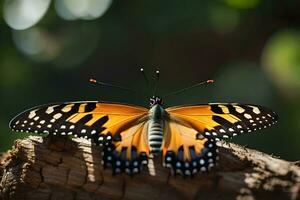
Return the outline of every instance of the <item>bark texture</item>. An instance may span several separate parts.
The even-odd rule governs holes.
[[[1,166],[0,171],[0,199],[43,200],[57,200],[61,199],[68,200],[129,199],[170,199],[174,200],[179,199],[293,199],[300,199],[300,170],[299,163],[288,162],[257,151],[229,143],[218,143],[220,158],[218,167],[206,174],[200,174],[193,178],[185,178],[171,175],[168,170],[161,166],[161,158],[155,158],[154,163],[156,176],[150,176],[146,168],[142,173],[132,177],[125,175],[112,176],[110,168],[103,170],[101,163],[101,149],[81,139],[70,139],[66,137],[51,137],[45,138],[34,136],[21,140],[16,140],[12,150],[0,155]]]

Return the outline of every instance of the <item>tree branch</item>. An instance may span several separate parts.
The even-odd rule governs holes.
[[[30,199],[47,200],[62,199],[66,200],[77,199],[91,200],[104,199],[166,199],[240,199],[300,199],[300,169],[299,164],[285,161],[257,151],[229,143],[218,143],[220,154],[219,166],[211,172],[199,175],[193,178],[186,178],[170,175],[169,170],[161,166],[161,157],[154,160],[156,176],[150,176],[145,168],[141,174],[132,177],[125,175],[112,176],[110,169],[103,170],[101,163],[101,149],[88,143],[87,141],[79,139],[69,139],[65,137],[50,137],[46,138],[32,136],[22,140],[16,140],[12,150],[0,155],[1,166],[0,171],[0,199]]]

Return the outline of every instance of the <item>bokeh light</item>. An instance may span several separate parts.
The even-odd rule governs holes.
[[[48,61],[54,59],[59,53],[59,45],[57,41],[52,38],[50,34],[46,31],[40,28],[36,27],[35,27],[33,28],[32,28],[20,31],[13,31],[13,39],[17,48],[24,54],[32,59],[36,61]]]
[[[300,96],[300,35],[300,31],[292,30],[283,30],[274,34],[267,43],[264,49],[262,56],[262,63],[265,69],[278,87],[285,96],[290,98]]]
[[[74,67],[86,59],[87,57],[97,45],[99,36],[99,31],[89,25],[74,24],[65,29],[62,37],[59,29],[50,31],[39,27],[35,27],[20,31],[13,31],[13,40],[17,48],[25,55],[31,59],[38,62],[51,62],[55,65],[59,67]]]
[[[63,33],[63,37],[60,29],[53,34],[59,42],[59,47],[60,51],[53,61],[53,65],[59,68],[65,68],[80,67],[80,64],[87,60],[88,58],[98,46],[101,36],[101,31],[96,27],[92,25],[94,24],[77,23],[64,28]]]
[[[79,19],[90,20],[98,18],[102,16],[107,11],[110,6],[112,2],[112,0],[55,0],[55,8],[59,16],[67,20],[74,20]]]
[[[12,28],[17,30],[21,30],[26,29],[34,25],[39,22],[39,21],[45,14],[50,4],[51,0],[5,0],[3,10],[5,22]]]

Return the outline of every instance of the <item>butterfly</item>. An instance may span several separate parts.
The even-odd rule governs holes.
[[[13,118],[9,125],[12,130],[18,132],[44,133],[51,135],[70,135],[87,139],[96,144],[102,146],[104,167],[111,166],[114,174],[123,173],[132,174],[139,173],[144,165],[148,164],[149,159],[161,153],[163,165],[171,170],[175,175],[192,176],[200,172],[208,171],[216,165],[218,159],[217,140],[229,138],[245,133],[269,127],[278,121],[278,115],[269,109],[261,106],[235,103],[218,103],[194,105],[188,105],[164,108],[162,98],[154,95],[150,100],[150,108],[117,103],[94,101],[59,103],[38,106],[25,111]]]

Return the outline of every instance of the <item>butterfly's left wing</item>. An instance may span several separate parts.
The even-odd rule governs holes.
[[[81,137],[92,140],[101,145],[110,143],[113,140],[119,140],[120,132],[138,123],[146,116],[148,109],[142,107],[113,103],[105,103],[94,101],[88,102],[74,102],[43,105],[28,110],[16,116],[10,123],[10,128],[15,131],[20,132],[45,133],[55,135],[72,135],[77,137]]]
[[[175,118],[181,122],[188,125],[196,130],[201,134],[208,138],[228,138],[246,132],[251,132],[259,129],[266,128],[274,124],[278,121],[278,115],[274,112],[262,106],[231,103],[226,104],[222,103],[215,103],[217,104],[200,105],[182,106],[176,107],[172,107],[165,110],[170,114],[170,119]]]

